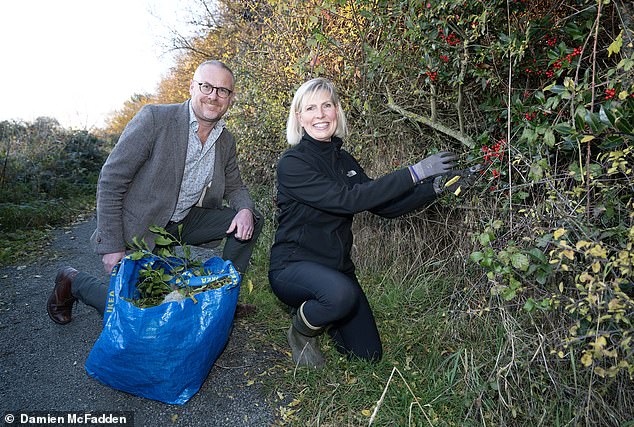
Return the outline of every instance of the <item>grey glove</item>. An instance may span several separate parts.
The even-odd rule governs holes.
[[[449,191],[455,194],[456,190],[461,189],[461,191],[473,186],[478,177],[478,173],[482,168],[480,164],[467,169],[461,170],[453,170],[434,178],[433,183],[433,187],[436,194],[440,194],[446,191]],[[454,178],[458,177],[458,179]]]
[[[452,153],[444,151],[430,156],[409,167],[413,179],[415,183],[423,181],[424,179],[449,172],[455,165],[453,162],[457,159],[456,155]]]

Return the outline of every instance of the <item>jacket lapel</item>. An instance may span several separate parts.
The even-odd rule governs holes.
[[[174,166],[173,170],[175,179],[178,183],[182,182],[185,165],[189,136],[189,101],[186,101],[179,106],[177,114],[173,117],[169,135],[173,142],[170,146],[172,147],[173,151]]]

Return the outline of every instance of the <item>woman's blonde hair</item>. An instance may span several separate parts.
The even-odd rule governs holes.
[[[287,122],[287,140],[290,145],[295,145],[299,143],[303,135],[303,129],[298,118],[298,114],[301,110],[304,100],[310,97],[319,91],[326,91],[335,105],[337,113],[337,126],[334,135],[340,138],[345,138],[348,134],[347,125],[345,115],[341,106],[338,94],[332,82],[324,78],[316,78],[303,83],[297,90],[292,101]]]

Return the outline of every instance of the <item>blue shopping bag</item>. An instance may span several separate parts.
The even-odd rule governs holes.
[[[211,289],[179,302],[169,302],[147,308],[139,308],[123,298],[133,299],[139,295],[136,286],[140,271],[144,265],[163,262],[158,257],[150,254],[138,260],[125,257],[111,276],[103,330],[89,354],[85,366],[88,375],[111,387],[139,396],[172,404],[184,404],[199,390],[216,360],[223,350],[229,337],[240,288],[240,276],[231,262],[215,256],[204,263],[205,275],[197,276],[184,274],[187,286],[200,286],[220,278],[229,278],[231,282],[217,289]],[[180,260],[171,258],[170,264],[164,264],[166,271]]]

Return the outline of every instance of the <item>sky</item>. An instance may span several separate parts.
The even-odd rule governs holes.
[[[9,0],[0,2],[0,120],[32,121],[41,116],[56,118],[63,127],[77,129],[93,129],[103,126],[108,115],[117,110],[134,94],[154,93],[162,76],[166,75],[173,63],[173,57],[168,48],[172,31],[176,30],[185,35],[192,33],[187,21],[191,16],[190,6],[194,0]]]

